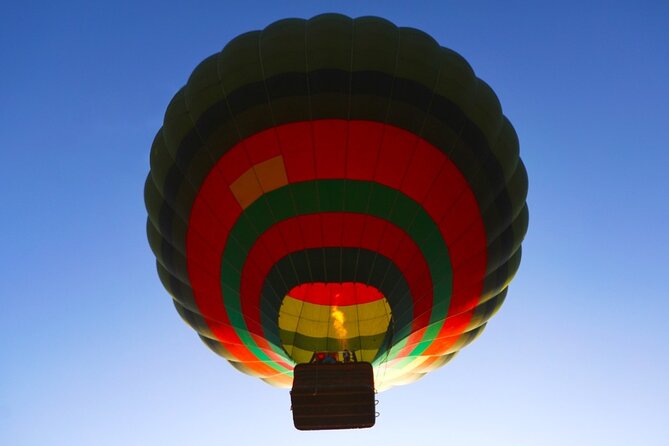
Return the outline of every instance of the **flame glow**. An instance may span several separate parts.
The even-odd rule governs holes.
[[[337,337],[341,342],[343,349],[346,345],[346,337],[348,333],[344,325],[345,321],[345,317],[343,313],[336,305],[332,307],[331,316],[333,320],[333,326],[337,335]]]

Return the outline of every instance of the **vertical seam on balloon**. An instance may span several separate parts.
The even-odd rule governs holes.
[[[315,178],[319,179],[316,149],[316,141],[314,120],[311,97],[311,72],[309,64],[309,46],[308,31],[309,25],[312,19],[305,21],[305,32],[304,36],[305,40],[305,62],[307,77],[307,92],[309,108],[309,124],[310,134],[311,150],[313,158],[313,166]],[[316,194],[316,198],[317,202],[316,207],[320,212],[321,206],[320,193],[320,189],[317,182],[314,187]],[[324,239],[324,227],[321,219],[319,219],[321,234],[321,239]],[[324,267],[325,278],[327,279],[327,268]]]
[[[217,76],[219,81],[219,85],[221,89],[225,103],[231,118],[233,124],[236,131],[239,142],[242,145],[244,153],[245,153],[250,165],[250,158],[244,142],[246,138],[242,139],[241,133],[237,122],[236,115],[232,111],[228,98],[228,95],[222,81],[221,73],[220,68],[220,56],[217,62]],[[219,287],[221,288],[221,296],[223,300],[222,304],[227,314],[229,310],[225,304],[225,299],[223,294],[223,290],[221,284],[219,283]],[[262,358],[257,355],[252,349],[248,349],[250,353],[254,355],[259,360],[263,363]],[[228,244],[228,240],[229,240],[232,234],[228,233],[227,239],[223,248],[223,254]],[[242,340],[240,336],[233,324],[231,324],[236,335],[241,342]],[[259,350],[259,347],[252,338],[253,342]],[[222,280],[222,278],[219,274],[219,282]],[[218,54],[222,56],[222,51]],[[277,371],[281,371],[279,368]],[[267,364],[270,366],[272,364]],[[222,260],[221,263],[222,266]],[[247,329],[248,332],[248,326]]]
[[[281,153],[281,146],[278,134],[276,121],[267,85],[262,52],[262,39],[265,29],[260,31],[258,38],[258,58],[260,66],[262,80],[267,102],[270,112],[270,116],[272,124],[273,133],[276,139],[278,149]],[[265,191],[263,191],[263,195],[259,197],[265,201],[273,220],[276,221],[276,216],[272,207],[264,195],[265,195]],[[294,273],[297,277],[297,270],[291,258],[290,265]],[[282,232],[280,235],[285,246],[289,246],[288,242]],[[285,285],[286,281],[282,271],[278,272]],[[262,328],[264,333],[265,328],[261,321],[257,321]],[[294,199],[291,192],[291,203],[294,203]],[[280,344],[276,347],[285,351]],[[276,323],[278,326],[278,319]]]
[[[442,66],[440,63],[433,83],[433,87],[427,107],[424,113],[422,122],[418,131],[416,134],[417,138],[412,148],[412,156],[414,156],[421,139],[426,122],[431,110],[435,95],[435,90],[442,72]],[[432,295],[432,299],[434,304],[437,278],[433,278],[433,289],[426,291]],[[408,177],[408,167],[400,183],[400,190]],[[416,303],[421,300],[429,298],[426,294],[422,296],[415,296],[414,301]],[[414,223],[419,213],[418,210],[414,213],[412,220],[408,225],[410,228]],[[431,187],[435,184],[438,174],[433,177],[432,182],[427,189],[429,191]],[[448,293],[448,300],[452,299],[452,282],[451,284],[451,288]],[[430,311],[430,321],[434,316],[434,306]],[[420,207],[422,207],[422,201],[416,199],[416,204]],[[442,165],[439,174],[443,171],[445,165],[442,160]],[[414,315],[414,317],[423,315],[420,315]],[[446,316],[447,312],[443,315]]]
[[[347,132],[346,145],[344,152],[345,161],[344,162],[344,187],[343,208],[346,209],[346,191],[348,172],[348,158],[350,147],[351,108],[353,91],[352,93],[353,70],[354,62],[354,44],[356,36],[355,19],[351,19],[350,56],[349,62],[348,85],[348,101],[346,125]],[[355,310],[358,327],[358,332],[360,332],[360,321],[359,308],[356,304]],[[360,336],[358,344],[362,357],[362,343]],[[342,246],[344,236],[342,230]],[[358,253],[360,252],[360,248],[358,248]]]
[[[415,133],[416,138],[411,148],[411,152],[410,159],[413,159],[414,156],[422,137],[422,133],[434,98],[434,94],[437,82],[441,73],[441,67],[440,65],[434,80],[434,82],[427,109],[424,111],[423,118],[419,131]],[[399,190],[401,190],[408,176],[409,166],[403,172],[402,180],[401,178],[399,185]],[[408,227],[412,226],[419,213],[418,209],[416,209],[411,220],[408,224]],[[427,297],[425,296],[414,296],[414,302]],[[397,195],[391,211],[394,211],[397,201]],[[422,203],[420,201],[416,201],[418,206],[422,207]],[[402,28],[398,28],[400,35],[401,35]],[[430,291],[434,295],[434,289]],[[434,184],[436,177],[432,180]],[[399,249],[399,245],[398,247],[395,249]]]
[[[214,165],[215,162],[208,151],[205,148],[204,140],[202,136],[199,132],[191,114],[186,97],[187,88],[184,88],[182,96],[183,98],[183,103],[186,110],[186,114],[192,125],[192,130],[197,136],[200,142],[202,148],[212,160]],[[208,320],[213,321],[221,325],[226,325],[236,331],[235,326],[231,323],[226,323],[222,321],[216,320],[210,317],[206,317],[202,316],[208,327],[214,332],[209,324]],[[171,157],[174,161],[174,166],[178,169],[182,171],[184,179],[191,185],[196,192],[200,190],[194,186],[190,179],[177,163],[175,158]],[[186,244],[189,235],[195,235],[199,237],[204,241],[207,239],[196,231],[193,232],[187,231],[185,239]],[[218,220],[218,216],[212,211],[210,205],[206,201],[202,201],[210,211],[216,220]],[[195,296],[195,290],[191,287],[192,292],[197,306],[197,299]],[[188,260],[186,263],[186,274],[190,276],[188,269]],[[222,345],[223,340],[219,338],[219,342]],[[237,356],[230,352],[231,356]],[[193,208],[191,203],[191,213]],[[222,289],[221,291],[221,297],[222,295]]]
[[[241,152],[245,154],[246,159],[250,166],[256,180],[260,185],[260,180],[257,173],[253,167],[252,159],[247,142],[248,137],[244,137],[239,143],[241,146]],[[247,332],[249,335],[254,346],[260,350],[264,350],[257,342],[249,330],[243,317],[241,319],[243,326],[239,328]],[[271,350],[281,355],[285,353],[278,350],[281,346],[276,346],[277,348],[270,342],[266,341]],[[255,236],[258,237],[260,233],[256,225],[251,221],[249,221],[249,226],[253,231]],[[260,52],[258,52],[258,63],[262,72],[262,62]],[[236,116],[233,115],[232,119],[238,132],[239,137],[241,138],[238,127],[236,124]],[[259,48],[260,37],[263,31],[259,31],[257,43],[259,51]],[[240,297],[240,306],[241,304],[241,285],[239,289]],[[262,325],[262,321],[256,320],[255,323]],[[225,304],[225,298],[224,300],[224,304],[226,311],[230,311]],[[228,243],[226,242],[223,252],[227,249]],[[240,307],[239,315],[244,315]],[[264,199],[262,195],[257,199]],[[268,205],[268,208],[271,213],[271,209]],[[251,352],[252,348],[250,348]],[[227,102],[227,95],[226,100]]]
[[[311,91],[309,69],[308,56],[307,31],[309,20],[303,20],[302,22],[304,26],[304,51],[305,73],[305,79],[307,91],[307,97],[308,115],[312,152],[313,150],[313,141],[314,137],[313,132],[313,116],[311,98]],[[304,306],[301,306],[296,327],[299,327],[299,324]],[[308,269],[313,282],[313,272],[309,261],[307,261]],[[314,165],[314,173],[316,173],[316,165],[315,150],[314,153],[313,161]],[[296,333],[294,333],[292,343],[294,346],[295,342]],[[295,199],[291,191],[291,195],[295,201]],[[297,207],[294,208],[297,214]],[[277,328],[278,326],[278,319],[277,321]]]
[[[378,171],[379,160],[381,156],[381,151],[384,145],[388,120],[390,112],[397,74],[397,71],[399,63],[399,59],[401,40],[401,35],[398,27],[394,25],[393,26],[396,32],[396,44],[395,61],[389,95],[388,94],[386,109],[383,123],[381,129],[381,133],[377,152],[373,178],[376,178]],[[374,190],[374,186],[372,185],[368,199],[366,210],[368,212]],[[370,275],[373,270],[377,257],[376,254],[372,262],[372,266],[370,269]],[[367,277],[367,282],[370,280]]]
[[[377,153],[377,158],[375,164],[374,178],[376,178],[378,171],[379,161],[381,157],[381,152],[384,147],[387,125],[392,103],[393,103],[393,96],[398,67],[401,42],[401,34],[399,28],[395,27],[397,35],[395,61],[393,73],[393,78],[387,104],[382,130],[382,134],[379,143],[379,147]],[[372,261],[372,268],[370,268],[370,274],[374,269],[374,265],[376,262],[377,256],[375,255]],[[374,187],[373,185],[369,196],[368,207],[371,202]],[[397,194],[396,193],[394,204],[397,199]],[[380,239],[382,240],[383,236],[383,232]],[[390,210],[392,214],[392,206]]]
[[[305,83],[307,90],[307,94],[308,114],[310,118],[312,117],[311,108],[310,89],[306,57],[307,48],[306,47],[306,27],[307,21],[302,19],[301,23],[303,24],[305,31],[304,35],[305,37],[304,43],[305,61]],[[297,212],[297,202],[292,190],[289,187],[289,195],[291,200],[291,204],[295,213]],[[276,129],[274,131],[280,151],[283,155],[285,153],[283,145]],[[313,280],[313,273],[310,262],[306,261],[309,278]],[[303,231],[300,231],[300,236],[302,239],[302,245],[304,245]],[[295,270],[294,264],[292,265],[294,270]],[[301,313],[303,307],[301,307],[300,312]],[[300,319],[298,316],[298,325]],[[266,91],[267,90],[266,83],[265,84]],[[276,322],[278,327],[278,319]],[[268,96],[268,103],[269,101],[269,94]],[[263,332],[265,328],[263,325]]]

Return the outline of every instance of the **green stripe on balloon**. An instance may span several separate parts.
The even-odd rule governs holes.
[[[323,212],[346,212],[366,214],[385,219],[403,229],[416,243],[428,264],[433,282],[433,295],[435,300],[429,322],[429,327],[424,334],[425,339],[434,339],[446,316],[452,292],[452,271],[447,247],[436,225],[420,205],[399,191],[377,183],[353,180],[317,180],[291,184],[265,194],[248,207],[241,215],[231,230],[223,256],[221,271],[221,284],[223,288],[224,303],[232,325],[242,341],[259,359],[271,363],[271,359],[261,350],[250,335],[242,315],[240,298],[241,276],[245,254],[249,252],[258,237],[279,220],[274,216],[278,214],[286,219],[293,208],[292,217]],[[285,358],[286,352],[278,345],[270,343],[271,348]],[[394,347],[387,359],[393,359],[399,350]],[[270,364],[278,370],[284,370],[275,364]],[[406,339],[398,341],[399,346],[405,343]],[[295,201],[287,201],[291,195]],[[386,203],[395,203],[390,208]]]

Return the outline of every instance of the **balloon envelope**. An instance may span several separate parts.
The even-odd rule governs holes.
[[[278,386],[290,387],[295,364],[308,361],[314,351],[349,349],[374,366],[379,390],[412,381],[441,366],[481,333],[488,319],[499,309],[520,263],[521,243],[527,229],[527,174],[519,156],[517,137],[491,88],[478,78],[464,59],[417,29],[398,27],[378,17],[351,18],[328,13],[308,20],[286,19],[233,39],[222,51],[204,60],[173,98],[151,149],[151,170],[145,188],[148,239],[157,260],[158,273],[181,316],[211,348],[239,370]]]

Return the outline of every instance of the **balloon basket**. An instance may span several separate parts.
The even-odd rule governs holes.
[[[299,364],[295,367],[293,387],[290,393],[294,425],[299,430],[317,430],[367,428],[375,425],[376,409],[373,369],[370,363],[364,362],[338,363],[309,363]]]

